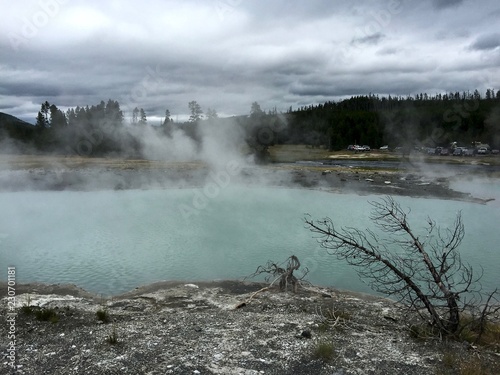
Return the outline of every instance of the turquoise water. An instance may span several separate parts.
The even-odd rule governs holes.
[[[357,276],[353,269],[320,249],[312,233],[305,229],[303,219],[305,212],[316,218],[329,216],[341,226],[370,227],[369,215],[371,208],[368,201],[379,200],[381,196],[360,196],[352,194],[335,194],[321,191],[274,188],[251,188],[231,186],[213,191],[194,189],[105,191],[81,192],[20,192],[0,194],[0,263],[4,269],[0,279],[7,280],[7,266],[16,266],[17,282],[72,283],[96,293],[113,295],[128,291],[137,286],[161,280],[186,280],[241,279],[269,260],[282,261],[294,253],[310,269],[309,280],[315,284],[366,292],[371,291]],[[411,208],[410,221],[414,228],[422,227],[430,215],[440,226],[451,226],[458,211],[462,211],[467,235],[460,249],[463,258],[477,268],[484,267],[483,283],[487,291],[500,285],[499,271],[500,267],[500,211],[494,203],[485,205],[445,200],[397,197],[402,206]]]

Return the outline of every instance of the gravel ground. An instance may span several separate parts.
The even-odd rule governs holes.
[[[254,292],[262,288],[261,284],[228,281],[199,284],[160,283],[137,289],[125,295],[103,300],[70,286],[27,285],[17,287],[15,369],[11,369],[4,349],[0,365],[0,374],[234,374],[435,374],[443,365],[443,353],[451,352],[461,358],[480,355],[492,369],[499,370],[499,358],[494,353],[473,351],[467,344],[410,338],[408,327],[414,317],[400,306],[388,300],[365,295],[312,287],[301,289],[296,294],[273,289],[259,293],[249,301]],[[35,316],[40,309],[53,309],[58,317],[53,321],[39,321]],[[331,353],[320,358],[315,357],[314,352],[322,342],[331,345]],[[0,346],[8,349],[7,324],[3,321],[0,330]],[[2,285],[1,316],[7,316],[6,286]],[[340,317],[337,325],[325,320],[330,310]],[[107,323],[97,320],[97,310],[105,310],[109,318]],[[111,344],[109,338],[116,332],[117,343]],[[21,306],[32,306],[30,315]],[[236,308],[244,301],[246,306]]]

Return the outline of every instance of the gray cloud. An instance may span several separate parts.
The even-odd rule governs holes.
[[[33,121],[41,102],[47,100],[63,108],[79,105],[91,105],[110,98],[118,101],[127,112],[136,106],[145,108],[148,118],[160,119],[168,107],[175,119],[184,120],[188,115],[188,102],[196,99],[203,109],[214,108],[221,115],[248,114],[252,101],[258,101],[264,109],[281,109],[369,93],[400,95],[437,91],[500,88],[498,57],[478,58],[478,53],[485,54],[498,46],[492,22],[482,22],[497,10],[496,0],[484,0],[480,8],[468,1],[437,1],[416,3],[403,0],[392,2],[362,0],[354,4],[338,0],[312,0],[307,2],[228,0],[209,1],[185,0],[116,3],[93,0],[61,2],[58,9],[46,17],[46,23],[40,24],[42,9],[38,0],[11,3],[0,28],[0,111]],[[453,17],[434,10],[453,7]],[[13,49],[13,36],[23,41]],[[486,73],[489,79],[477,79]]]
[[[373,34],[358,38],[353,39],[351,43],[354,44],[378,44],[384,37],[385,39],[385,35],[380,32],[378,32]]]
[[[476,38],[476,40],[471,44],[470,48],[474,50],[492,50],[496,48],[500,47],[500,33],[493,33],[495,34],[490,34],[482,35]]]
[[[463,4],[464,0],[433,0],[433,4],[437,9],[441,9],[459,6],[459,5]]]

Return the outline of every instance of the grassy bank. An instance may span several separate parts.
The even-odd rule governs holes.
[[[422,162],[436,164],[457,164],[493,166],[500,166],[500,155],[491,155],[468,157],[428,155],[416,152],[409,156],[394,152],[375,150],[368,152],[355,153],[347,150],[337,151],[329,151],[325,149],[303,145],[276,145],[269,148],[271,163],[294,163],[298,161],[341,160],[386,161],[403,161]],[[61,168],[77,169],[84,168],[138,169],[151,169],[178,168],[182,169],[201,168],[205,165],[202,161],[192,161],[180,162],[123,158],[117,157],[92,157],[49,155],[18,155],[0,154],[0,170],[19,169],[29,169],[44,168],[48,169]]]

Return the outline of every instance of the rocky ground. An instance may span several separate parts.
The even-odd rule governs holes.
[[[493,375],[500,369],[500,359],[496,353],[475,349],[461,342],[411,338],[408,328],[414,316],[405,309],[388,300],[370,296],[313,287],[299,290],[296,294],[273,289],[256,294],[263,284],[226,281],[200,284],[160,283],[137,289],[127,294],[109,299],[101,299],[70,286],[23,285],[16,288],[15,329],[15,368],[11,369],[5,348],[9,346],[7,321],[3,320],[0,329],[0,345],[3,349],[0,361],[0,374],[247,374],[442,374],[452,373],[448,358],[451,354],[458,364],[464,359],[479,357]],[[3,284],[0,316],[8,316],[7,289]],[[56,313],[47,322],[39,319],[41,309]],[[98,310],[105,311],[109,321],[104,323],[95,315]]]

